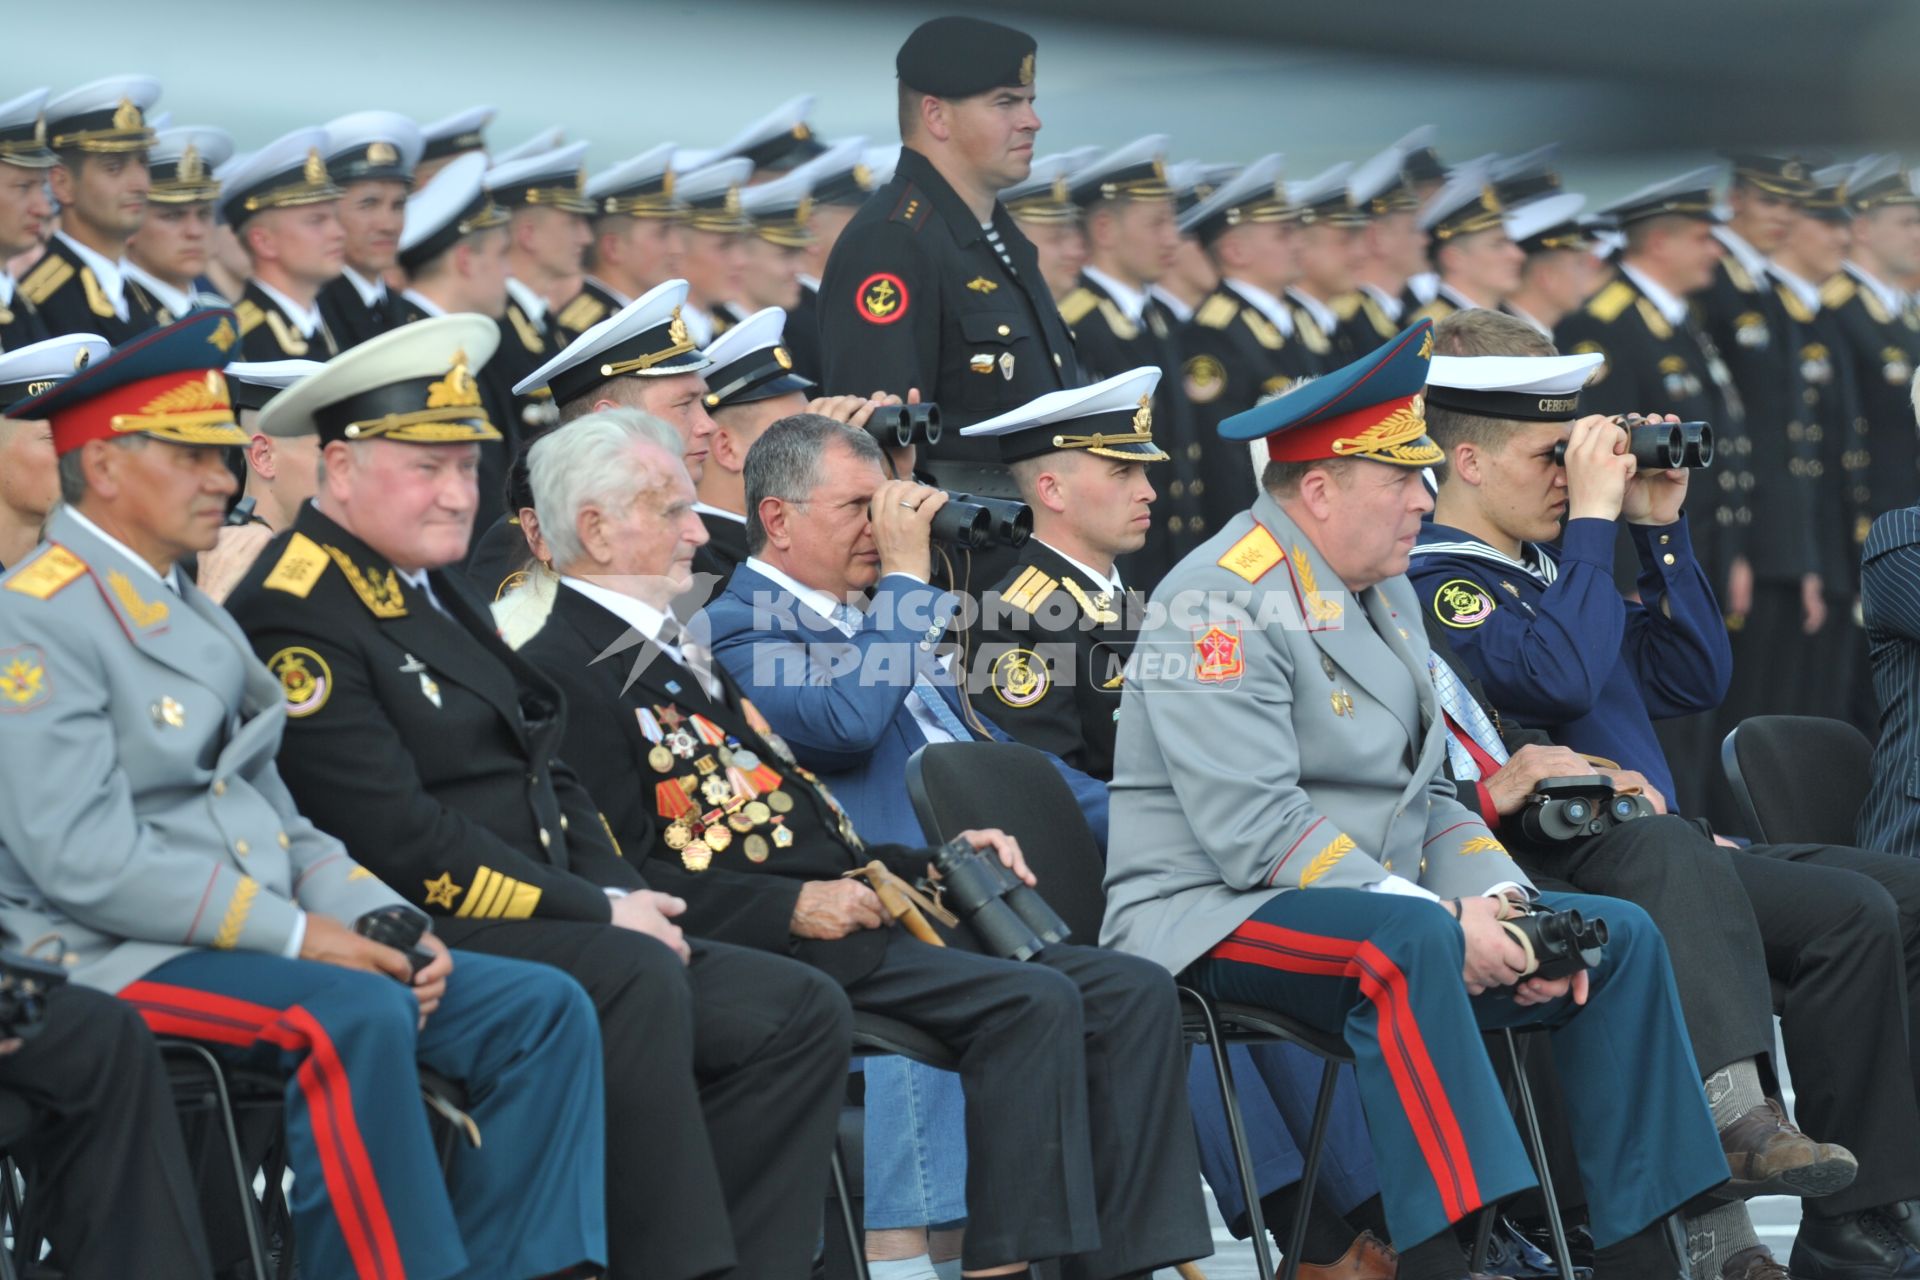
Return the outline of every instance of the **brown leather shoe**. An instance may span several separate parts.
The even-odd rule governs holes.
[[[1733,1177],[1713,1193],[1716,1199],[1729,1200],[1776,1194],[1813,1198],[1836,1193],[1851,1184],[1858,1171],[1857,1159],[1845,1148],[1812,1140],[1794,1126],[1777,1100],[1769,1099],[1737,1118],[1720,1131],[1720,1139]]]
[[[1369,1232],[1363,1231],[1352,1243],[1347,1251],[1335,1262],[1322,1265],[1302,1262],[1296,1273],[1300,1280],[1392,1280],[1397,1274],[1397,1253]]]
[[[1790,1274],[1787,1268],[1774,1259],[1764,1246],[1757,1246],[1742,1251],[1722,1265],[1720,1274],[1723,1280],[1790,1280]]]

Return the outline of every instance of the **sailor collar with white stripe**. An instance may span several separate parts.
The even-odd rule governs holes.
[[[1429,524],[1432,529],[1442,529],[1461,534],[1460,540],[1419,542],[1412,549],[1411,556],[1446,555],[1478,560],[1529,575],[1543,585],[1550,585],[1557,580],[1558,572],[1557,562],[1544,543],[1522,542],[1522,559],[1510,556],[1481,541],[1448,526]]]

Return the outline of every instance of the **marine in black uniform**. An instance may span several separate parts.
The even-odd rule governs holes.
[[[58,158],[46,145],[45,119],[42,110],[48,91],[39,89],[0,105],[0,260],[25,253],[37,245],[53,210],[46,194],[46,170],[58,163]],[[18,289],[11,275],[0,269],[0,349],[13,350],[50,337],[35,305]]]
[[[146,195],[150,182],[145,153],[155,137],[144,116],[160,96],[159,82],[144,76],[121,76],[93,82],[46,103],[46,141],[59,159],[47,175],[55,199],[60,205],[59,224],[42,258],[19,282],[18,295],[38,311],[48,335],[95,333],[117,346],[159,323],[158,317],[139,306],[126,290],[121,272],[128,240],[144,220],[144,203],[130,213],[131,197]],[[84,185],[78,178],[84,170],[93,176]]]
[[[1160,368],[1137,368],[1060,398],[1065,402],[1016,410],[973,429],[996,440],[1034,514],[1034,534],[1020,550],[1014,568],[982,598],[982,618],[967,638],[968,695],[981,714],[1019,742],[1049,752],[1093,777],[1110,780],[1126,665],[1144,615],[1146,588],[1130,589],[1115,561],[1148,537],[1141,519],[1153,499],[1147,464],[1170,460],[1153,435],[1153,392],[1163,376]]]
[[[903,45],[895,62],[911,120],[893,180],[876,191],[844,231],[829,260],[819,299],[824,390],[830,394],[869,394],[877,388],[904,397],[911,388],[941,407],[946,433],[938,444],[921,450],[920,465],[948,486],[1011,497],[1012,486],[992,449],[963,440],[956,430],[1083,380],[1069,333],[1041,276],[1035,251],[994,193],[1027,177],[1037,119],[1030,106],[1035,76],[1035,42],[1023,32],[975,19],[954,17],[923,24]],[[919,124],[923,111],[992,112],[1003,99],[1018,117],[1003,153],[989,165],[972,165]]]
[[[328,329],[317,301],[322,288],[339,274],[344,264],[344,236],[332,211],[342,193],[334,183],[322,154],[328,143],[325,129],[313,128],[289,132],[224,173],[221,212],[247,252],[253,269],[235,309],[241,331],[241,357],[253,363],[301,357],[325,362],[341,348]],[[326,205],[327,228],[313,226],[317,206]]]
[[[1122,556],[1121,570],[1142,592],[1150,592],[1169,568],[1212,533],[1201,510],[1206,488],[1200,472],[1201,443],[1180,380],[1179,322],[1150,289],[1171,265],[1179,235],[1173,196],[1164,165],[1165,135],[1155,135],[1134,142],[1077,170],[1069,184],[1070,198],[1084,210],[1090,259],[1075,289],[1060,301],[1061,315],[1072,328],[1081,365],[1089,377],[1106,378],[1149,365],[1164,373],[1154,392],[1153,413],[1157,445],[1170,465],[1160,469],[1152,523],[1144,544]]]
[[[388,286],[384,275],[396,265],[398,242],[404,224],[405,206],[425,144],[420,128],[407,117],[388,111],[362,111],[335,120],[326,125],[327,141],[325,156],[329,174],[342,191],[338,212],[345,235],[344,265],[341,274],[321,288],[318,305],[327,328],[343,351],[400,324],[398,294]]]
[[[1208,530],[1217,530],[1246,507],[1258,490],[1251,454],[1244,444],[1219,440],[1215,429],[1221,421],[1289,388],[1298,379],[1315,375],[1323,363],[1294,330],[1293,313],[1281,296],[1293,277],[1294,208],[1288,203],[1280,177],[1280,156],[1258,160],[1180,217],[1180,230],[1197,234],[1220,273],[1220,283],[1199,305],[1180,335],[1183,392],[1194,408],[1194,427],[1201,450],[1201,514]]]

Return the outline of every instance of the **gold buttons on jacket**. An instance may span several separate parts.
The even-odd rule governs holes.
[[[216,778],[211,785],[212,794],[216,797],[224,796],[227,789],[225,781],[222,779]]]
[[[242,856],[247,855],[250,851],[249,843],[244,839],[239,839],[234,842],[234,848],[236,853]]]

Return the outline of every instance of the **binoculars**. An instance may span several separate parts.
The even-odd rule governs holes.
[[[1032,534],[1033,519],[1030,507],[1016,500],[992,498],[950,492],[948,501],[933,515],[929,535],[935,540],[974,551],[995,544],[1018,549]]]
[[[1552,980],[1566,977],[1599,964],[1609,931],[1604,920],[1596,918],[1589,921],[1576,910],[1557,912],[1534,907],[1516,918],[1501,923],[1528,956],[1529,965],[1524,976]]]
[[[1714,455],[1714,434],[1711,425],[1705,422],[1665,423],[1630,420],[1619,422],[1628,432],[1631,452],[1640,470],[1701,469],[1711,467]],[[1567,445],[1562,441],[1554,447],[1553,458],[1556,465],[1565,465]]]
[[[1035,890],[1017,878],[992,851],[978,851],[963,838],[957,838],[937,850],[933,859],[948,908],[970,928],[986,953],[1005,959],[1027,960],[1043,951],[1046,944],[1066,942],[1071,930]]]
[[[1623,823],[1654,815],[1653,805],[1644,795],[1618,794],[1604,777],[1590,776],[1541,780],[1529,796],[1520,814],[1521,830],[1527,839],[1537,845],[1562,845],[1591,838]]]
[[[17,952],[0,952],[0,1038],[27,1040],[38,1034],[44,1027],[47,1011],[47,999],[51,992],[68,982],[68,972],[59,961],[43,960]]]
[[[366,913],[355,920],[353,927],[354,932],[370,940],[400,951],[409,961],[414,976],[432,961],[434,955],[418,945],[426,927],[426,920],[416,912],[401,906],[391,906]]]
[[[939,441],[943,432],[938,405],[933,403],[883,405],[872,412],[864,428],[883,443],[891,442],[903,447],[920,443],[931,445]]]

